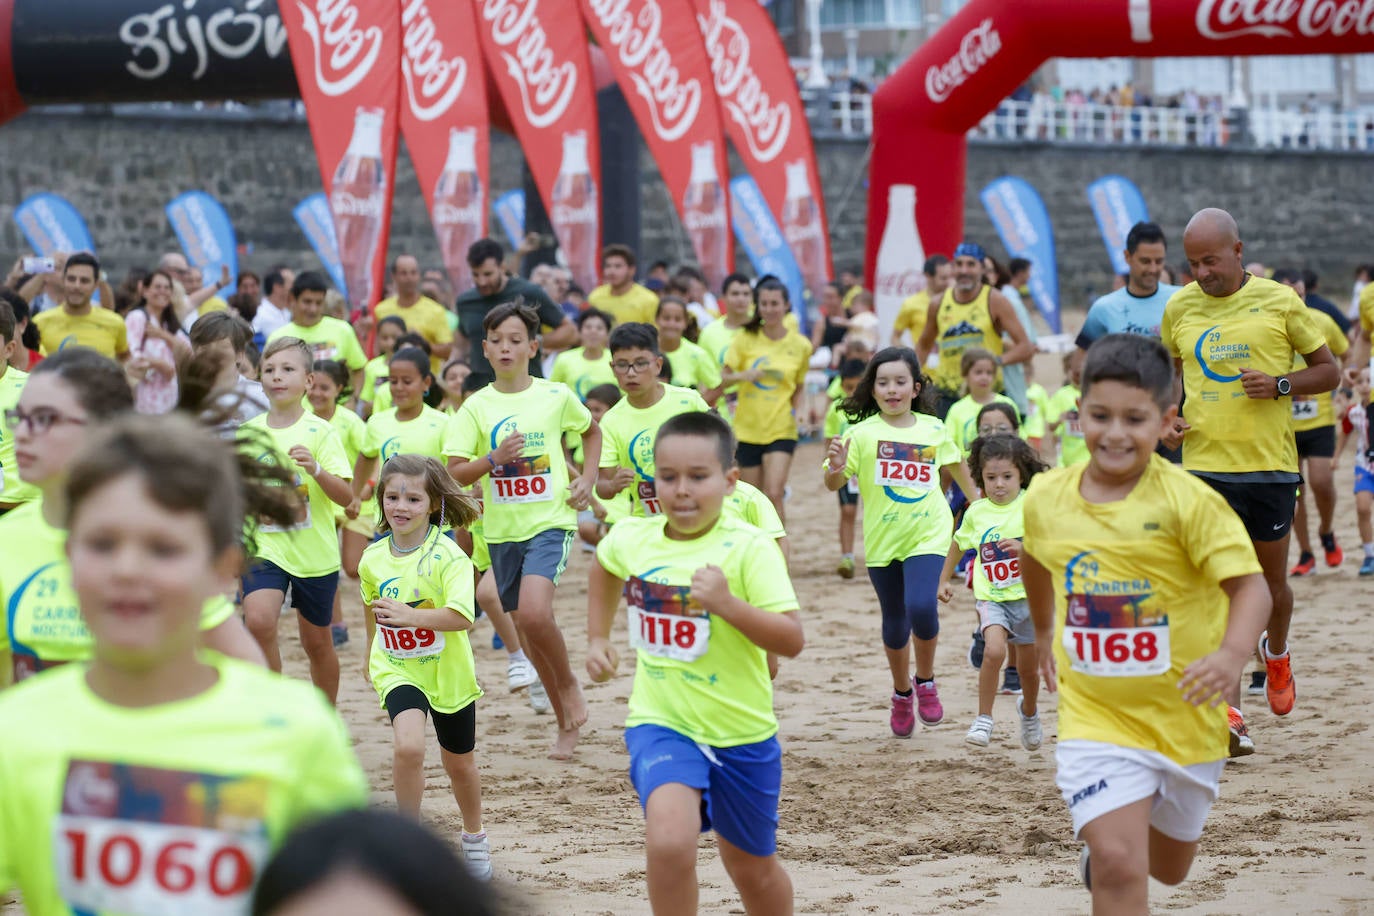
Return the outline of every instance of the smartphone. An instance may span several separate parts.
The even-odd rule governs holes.
[[[50,273],[55,270],[55,263],[53,258],[49,257],[26,256],[22,259],[21,266],[22,272],[29,274],[41,274]]]

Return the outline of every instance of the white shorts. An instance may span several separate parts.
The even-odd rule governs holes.
[[[1161,833],[1179,842],[1196,842],[1218,793],[1219,779],[1226,760],[1183,766],[1156,752],[1085,740],[1060,741],[1056,748],[1057,773],[1056,783],[1070,811],[1076,840],[1086,824],[1101,816],[1146,798],[1153,798],[1150,825]]]

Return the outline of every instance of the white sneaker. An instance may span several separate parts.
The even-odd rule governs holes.
[[[509,688],[510,692],[514,693],[539,683],[538,676],[530,661],[526,658],[510,657],[508,661],[507,671]]]
[[[1028,717],[1022,713],[1023,698],[1017,698],[1017,709],[1020,720],[1020,737],[1023,748],[1029,751],[1040,749],[1043,739],[1043,734],[1038,712]]]
[[[461,845],[465,865],[470,874],[479,881],[484,882],[490,881],[493,874],[493,868],[491,863],[489,839],[485,833],[471,838],[465,834],[461,835]]]
[[[984,748],[989,745],[994,725],[993,717],[986,715],[978,715],[969,730],[965,739],[966,743]]]
[[[551,705],[546,691],[542,683],[536,678],[534,682],[529,687],[528,694],[530,705],[536,714],[547,714],[551,709]]]

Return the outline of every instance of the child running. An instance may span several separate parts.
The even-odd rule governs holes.
[[[330,291],[323,274],[313,271],[305,271],[295,278],[290,291],[291,322],[273,331],[267,341],[268,350],[276,339],[286,337],[297,338],[308,344],[312,354],[312,363],[318,359],[332,359],[344,363],[350,372],[351,390],[361,392],[367,361],[355,332],[347,322],[324,313],[326,294]]]
[[[792,912],[792,882],[775,855],[782,762],[766,654],[796,657],[805,644],[797,601],[781,554],[761,531],[722,516],[722,505],[739,472],[733,468],[734,445],[728,425],[713,413],[689,412],[668,419],[657,431],[654,453],[663,514],[620,521],[599,545],[588,588],[587,671],[598,684],[615,675],[620,659],[609,641],[622,589],[628,605],[629,643],[638,656],[625,731],[631,778],[645,813],[648,897],[653,913],[696,913],[699,891],[696,867],[699,832],[714,829],[721,859],[749,914]]]
[[[363,603],[377,619],[378,635],[370,651],[371,680],[392,723],[394,739],[393,779],[399,811],[418,819],[424,790],[425,717],[432,717],[444,767],[463,820],[461,844],[466,865],[473,876],[486,881],[492,876],[489,842],[483,827],[480,778],[475,759],[476,700],[484,694],[476,680],[474,659],[467,632],[475,620],[473,566],[463,551],[439,527],[465,528],[477,518],[477,508],[433,457],[403,454],[386,461],[378,483],[382,513],[379,527],[387,535],[366,549],[359,571]]]
[[[1089,452],[1081,426],[1081,413],[1079,403],[1081,396],[1079,386],[1082,374],[1082,361],[1073,359],[1074,354],[1066,354],[1064,358],[1065,382],[1050,399],[1046,419],[1048,428],[1058,436],[1059,445],[1057,467],[1068,467],[1089,460]]]
[[[257,556],[242,580],[243,609],[248,628],[261,647],[273,672],[282,670],[277,626],[288,587],[292,596],[302,647],[308,656],[312,680],[333,703],[338,691],[339,664],[330,628],[341,563],[339,542],[335,527],[335,506],[347,506],[353,496],[349,483],[352,476],[339,435],[331,425],[303,409],[302,402],[313,381],[313,360],[310,346],[297,338],[277,337],[265,347],[262,364],[262,379],[270,410],[245,422],[239,430],[257,438],[243,440],[261,461],[296,471],[296,488],[306,498],[296,522],[287,526],[265,526],[259,531]]]
[[[554,360],[550,380],[568,385],[582,402],[586,400],[590,391],[600,384],[615,384],[615,377],[610,367],[610,354],[607,348],[608,335],[614,322],[610,315],[595,308],[589,308],[579,314],[576,320],[581,346],[559,353]]]
[[[366,425],[356,412],[348,408],[340,409],[340,404],[350,397],[350,376],[346,366],[335,360],[316,360],[312,384],[307,396],[313,413],[330,424],[338,432],[349,466],[355,466],[366,435]],[[369,491],[366,500],[351,517],[348,513],[350,507],[337,507],[335,519],[341,538],[341,572],[346,578],[357,580],[358,567],[363,551],[374,538],[376,508]],[[336,589],[331,627],[332,641],[336,648],[348,643],[348,630],[342,614],[340,590]]]
[[[369,418],[372,413],[389,408],[391,404],[388,382],[389,363],[399,338],[408,332],[404,319],[397,315],[390,315],[378,320],[376,330],[376,341],[377,355],[367,362],[364,368],[364,379],[362,389],[359,393],[359,413],[363,419]]]
[[[470,396],[452,419],[443,449],[449,472],[464,488],[482,480],[485,534],[502,606],[514,615],[524,648],[549,694],[560,730],[550,755],[553,759],[570,760],[587,716],[586,702],[568,659],[565,642],[553,614],[553,592],[566,566],[579,511],[589,506],[601,451],[601,433],[589,413],[567,386],[530,376],[529,364],[538,351],[539,317],[534,310],[518,302],[494,306],[484,318],[483,352],[493,367],[496,381]],[[581,476],[570,480],[561,442],[564,431],[582,435],[586,468]]]
[[[865,559],[881,610],[882,637],[893,683],[890,726],[895,737],[909,738],[914,729],[913,701],[923,723],[934,726],[944,719],[933,666],[939,628],[937,600],[940,567],[953,532],[953,517],[940,489],[940,470],[949,469],[965,492],[974,492],[957,447],[943,423],[929,414],[927,384],[914,351],[890,346],[874,355],[856,389],[841,407],[855,425],[828,446],[824,483],[833,492],[857,475],[865,511],[864,530]],[[915,634],[915,682],[910,667],[908,645]]]
[[[1359,571],[1361,577],[1374,576],[1374,480],[1374,441],[1370,436],[1369,406],[1370,402],[1370,370],[1362,369],[1357,372],[1353,401],[1343,417],[1333,463],[1340,458],[1350,441],[1355,441],[1354,493],[1356,504],[1358,530],[1363,547],[1363,558]]]
[[[672,295],[661,297],[656,314],[656,323],[661,350],[670,367],[672,383],[679,387],[695,389],[709,405],[713,405],[718,396],[721,379],[720,367],[713,356],[686,336],[691,319],[686,302]]]
[[[197,629],[204,607],[228,591],[241,567],[245,516],[269,516],[288,524],[297,509],[293,488],[281,485],[281,468],[260,463],[181,416],[124,417],[93,433],[72,463],[60,501],[69,537],[71,583],[94,644],[89,661],[50,671],[0,695],[0,728],[19,739],[0,743],[0,897],[18,887],[29,913],[247,913],[254,886],[270,855],[293,827],[333,811],[365,806],[367,785],[342,722],[315,689],[198,647]]]
[[[0,517],[22,504],[36,499],[39,494],[37,488],[21,480],[15,465],[14,428],[4,419],[4,414],[16,407],[29,373],[10,366],[11,355],[22,345],[18,336],[16,318],[9,303],[0,298]]]
[[[1015,403],[1012,399],[997,393],[994,387],[997,377],[998,359],[992,352],[976,347],[965,350],[961,357],[960,368],[968,392],[966,396],[951,406],[944,422],[962,455],[966,458],[977,433],[977,419],[983,407],[992,403],[1005,403],[1016,409]],[[968,492],[966,496],[970,501],[976,497],[976,493]]]
[[[1025,497],[1022,572],[1035,626],[1040,674],[1050,692],[1059,689],[1057,783],[1072,818],[1074,835],[1086,843],[1080,866],[1097,914],[1147,914],[1149,877],[1173,886],[1187,877],[1228,753],[1228,717],[1222,696],[1234,689],[1269,617],[1271,599],[1253,547],[1241,521],[1212,488],[1153,453],[1164,431],[1172,429],[1177,409],[1171,357],[1159,342],[1136,334],[1110,334],[1093,343],[1082,364],[1081,420],[1089,461],[1044,473]]]
[[[1027,673],[1020,681],[1022,696],[1017,701],[1022,746],[1027,750],[1038,750],[1042,741],[1042,730],[1037,708],[1038,686],[1034,656],[1034,633],[1020,573],[1023,494],[1034,475],[1047,469],[1027,443],[1013,435],[998,434],[975,439],[969,459],[971,474],[986,495],[970,504],[954,537],[941,574],[939,599],[948,605],[955,593],[947,582],[964,550],[975,549],[974,596],[985,646],[978,681],[978,714],[964,739],[971,745],[987,747],[994,727],[992,708],[998,689],[998,674],[1008,654],[1008,641],[1020,647],[1017,660]]]
[[[839,535],[841,554],[836,573],[843,579],[852,579],[855,571],[854,546],[859,495],[858,478],[851,478],[836,492],[840,508]],[[841,408],[844,399],[853,395],[865,371],[865,364],[859,360],[846,360],[841,366],[838,378],[841,396],[833,400],[824,418],[823,429],[827,448],[848,430],[851,424]]]

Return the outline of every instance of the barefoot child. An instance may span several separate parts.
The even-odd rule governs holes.
[[[609,641],[622,588],[629,606],[629,635],[637,660],[625,731],[631,777],[645,812],[648,897],[655,914],[696,912],[699,889],[696,870],[698,833],[714,828],[720,855],[748,914],[792,912],[792,883],[776,857],[777,810],[781,784],[781,755],[766,653],[796,657],[804,642],[797,601],[780,553],[762,532],[722,516],[722,505],[736,478],[733,437],[724,421],[711,413],[689,412],[672,417],[658,429],[654,450],[662,514],[619,521],[599,547],[589,580],[587,670],[594,681],[604,682],[615,674],[620,659]]]
[[[601,432],[586,409],[567,386],[530,376],[529,364],[538,351],[539,317],[533,309],[518,303],[506,303],[492,308],[485,317],[483,351],[493,367],[495,381],[467,399],[451,421],[443,450],[450,474],[464,487],[483,481],[484,529],[502,605],[513,614],[525,649],[549,694],[560,730],[550,757],[570,760],[587,713],[585,698],[569,664],[565,642],[553,615],[553,591],[564,570],[576,528],[577,512],[589,506],[601,450]],[[582,435],[586,470],[571,481],[561,445],[564,431]]]
[[[463,820],[461,844],[467,869],[481,881],[491,878],[490,845],[483,827],[480,777],[474,755],[477,699],[484,695],[476,680],[473,654],[467,633],[474,621],[473,565],[460,547],[441,533],[440,525],[463,528],[477,519],[477,510],[435,458],[404,453],[385,462],[377,485],[382,512],[379,528],[387,535],[365,550],[360,568],[362,599],[377,620],[378,635],[372,646],[369,665],[372,683],[392,722],[394,741],[393,781],[399,810],[418,819],[424,790],[425,716],[433,718],[444,767]]]
[[[1157,340],[1127,333],[1100,338],[1089,349],[1082,368],[1081,421],[1088,461],[1045,473],[1024,498],[1023,577],[1035,625],[1040,673],[1048,690],[1060,692],[1056,781],[1071,815],[1075,836],[1086,843],[1081,866],[1097,914],[1147,914],[1149,878],[1178,885],[1188,874],[1228,753],[1228,716],[1222,697],[1235,689],[1268,619],[1272,602],[1246,528],[1213,489],[1153,452],[1176,415],[1171,356]]]
[[[998,691],[998,673],[1008,653],[1008,641],[1020,647],[1018,658],[1026,673],[1019,683],[1024,695],[1017,701],[1022,746],[1029,751],[1040,748],[1042,732],[1037,706],[1038,686],[1033,655],[1034,633],[1020,572],[1023,491],[1035,474],[1047,469],[1027,443],[1012,435],[996,434],[975,439],[968,463],[985,496],[970,504],[954,537],[941,574],[940,601],[950,603],[954,593],[947,581],[964,550],[977,549],[974,565],[974,596],[985,646],[978,683],[978,714],[965,739],[968,744],[987,747],[993,730],[992,706]]]

